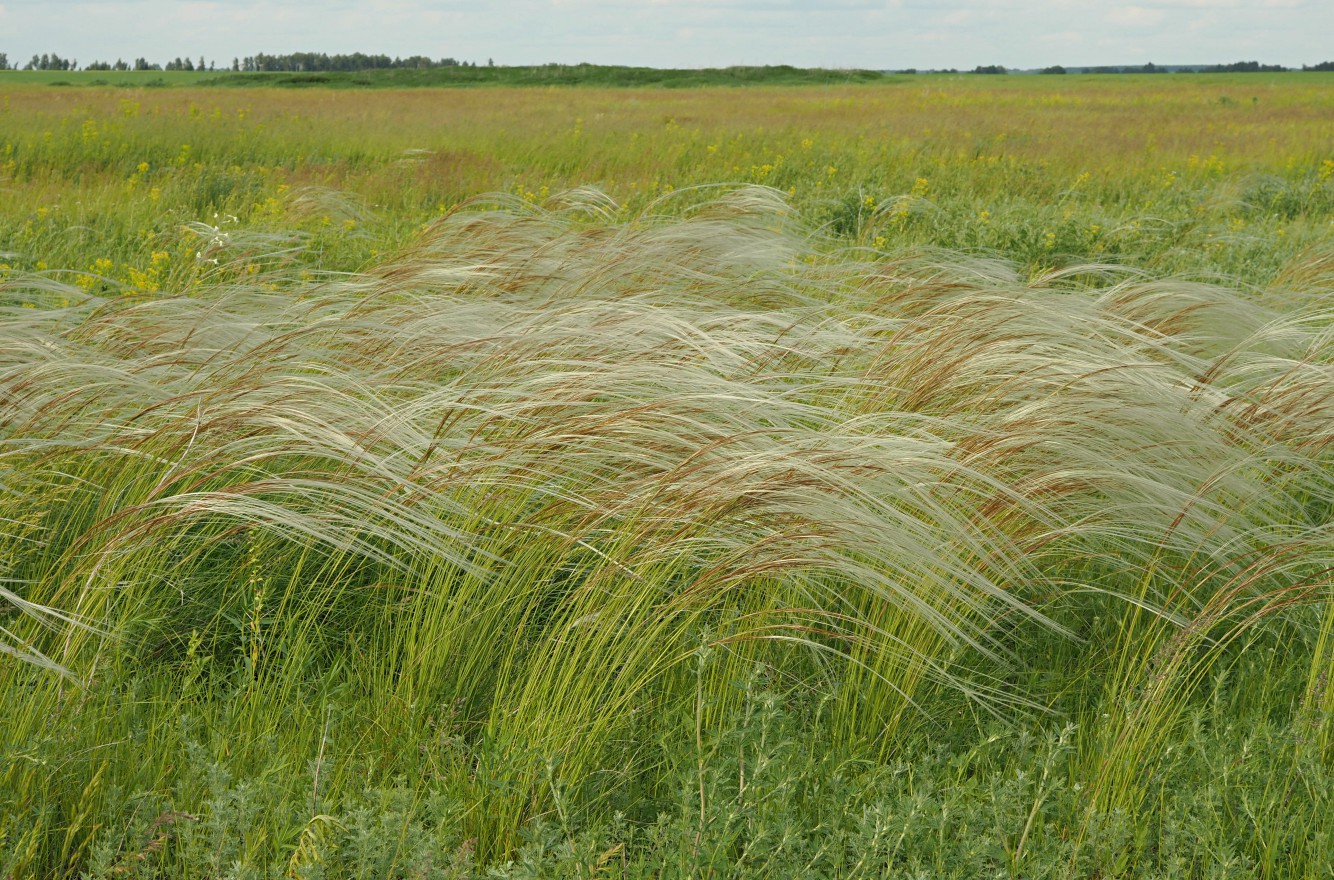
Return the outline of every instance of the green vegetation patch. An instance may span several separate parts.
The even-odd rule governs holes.
[[[877,71],[808,69],[787,66],[735,67],[716,69],[668,69],[580,64],[551,64],[535,66],[456,66],[416,69],[375,69],[355,71],[324,71],[313,73],[251,72],[220,75],[200,80],[200,85],[297,87],[302,86],[355,87],[544,86],[586,86],[684,88],[706,86],[782,85],[821,85],[884,82],[902,80]]]

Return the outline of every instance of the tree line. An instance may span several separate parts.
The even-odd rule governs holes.
[[[419,55],[402,58],[379,54],[369,54],[359,53],[330,55],[325,53],[302,52],[279,55],[270,55],[262,53],[242,59],[234,59],[231,69],[237,71],[327,72],[332,71],[355,71],[377,69],[427,69],[466,66],[476,66],[475,62],[460,61],[450,57],[435,59]],[[495,66],[489,60],[487,66]]]
[[[1253,61],[1241,61],[1228,64],[1208,65],[1157,65],[1151,62],[1143,65],[1119,66],[1095,66],[1067,68],[1060,65],[1049,66],[1036,71],[1041,74],[1064,74],[1072,72],[1088,74],[1157,74],[1177,72],[1206,73],[1255,73],[1288,72],[1298,70],[1280,65],[1268,65]],[[980,65],[971,70],[973,74],[992,75],[1005,74],[1014,72],[1001,65]],[[1322,62],[1314,66],[1301,66],[1300,71],[1334,71],[1334,62]]]
[[[275,55],[261,53],[243,58],[233,58],[231,64],[219,68],[215,61],[177,57],[164,63],[153,63],[142,57],[129,62],[118,58],[115,62],[93,61],[80,68],[77,59],[66,59],[54,53],[35,54],[21,68],[17,63],[11,64],[6,53],[0,51],[0,70],[88,71],[202,71],[229,70],[235,72],[308,72],[357,71],[377,69],[425,69],[478,66],[476,62],[460,61],[448,56],[438,59],[417,55],[404,58],[365,53],[335,54],[304,52]],[[1189,72],[1218,73],[1253,73],[1294,71],[1299,68],[1262,64],[1256,61],[1240,61],[1229,64],[1161,66],[1151,63],[1135,66],[1103,66],[1067,68],[1059,65],[1039,69],[1040,74],[1064,74],[1068,72],[1110,74]],[[1000,65],[978,65],[970,73],[989,75],[1001,75],[1015,72]],[[1302,65],[1300,71],[1334,72],[1334,61],[1324,61],[1311,66]],[[957,73],[955,69],[922,72]],[[917,73],[918,69],[906,69],[900,73]],[[489,58],[486,66],[495,66]]]
[[[427,69],[466,66],[477,67],[475,62],[460,61],[450,57],[435,59],[419,55],[402,58],[379,54],[334,54],[307,52],[273,55],[261,53],[243,58],[234,58],[229,66],[218,67],[216,63],[201,56],[196,61],[188,57],[177,57],[164,63],[153,63],[142,57],[130,62],[120,59],[113,62],[96,60],[80,68],[77,59],[67,59],[53,53],[34,54],[30,61],[20,67],[17,63],[11,64],[6,53],[0,52],[0,70],[38,70],[57,71],[90,70],[94,71],[171,70],[197,71],[204,70],[313,72],[318,71],[354,71],[376,69]],[[495,65],[488,59],[488,66]]]

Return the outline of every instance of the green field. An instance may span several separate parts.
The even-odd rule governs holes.
[[[887,83],[904,79],[877,71],[800,69],[786,66],[738,67],[719,69],[671,69],[555,64],[526,67],[460,66],[425,68],[393,68],[350,71],[292,72],[267,71],[234,73],[228,70],[158,71],[4,71],[0,73],[10,83],[67,86],[109,86],[131,88],[176,86],[396,88],[400,87],[549,86],[693,88],[701,86],[792,85],[836,85],[854,83]]]
[[[32,86],[67,87],[78,86],[82,87],[155,88],[174,86],[193,86],[219,77],[223,72],[193,71],[165,71],[157,70],[135,71],[103,71],[91,70],[69,71],[47,70],[0,70],[0,83],[5,89]]]
[[[332,88],[265,75],[225,89],[202,73],[151,73],[167,87],[92,85],[85,73],[0,76],[0,877],[1327,877],[1334,869],[1334,470],[1334,80],[1328,74],[1064,77],[903,76],[873,82],[650,87]]]

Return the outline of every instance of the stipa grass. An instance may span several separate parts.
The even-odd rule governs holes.
[[[858,761],[879,762],[959,700],[1012,720],[1055,708],[1096,718],[1072,759],[1096,815],[1143,807],[1146,764],[1172,732],[1220,651],[1262,623],[1326,645],[1334,388],[1329,314],[1309,308],[1288,314],[1220,288],[1145,279],[1097,266],[1025,283],[1003,264],[923,253],[822,252],[771,189],[734,190],[673,220],[649,212],[628,221],[598,192],[574,191],[554,210],[507,198],[472,203],[438,221],[401,257],[360,276],[313,284],[272,276],[260,287],[220,282],[175,298],[99,300],[36,278],[6,281],[0,367],[0,430],[6,650],[34,663],[5,665],[7,790],[16,793],[0,836],[15,853],[14,875],[77,871],[100,827],[136,822],[162,865],[192,849],[133,811],[197,815],[215,784],[175,769],[212,758],[255,786],[227,796],[255,836],[218,838],[242,865],[308,854],[369,780],[421,779],[413,797],[448,791],[461,839],[483,864],[510,854],[533,819],[640,809],[673,792],[667,756],[694,742],[701,837],[711,797],[708,741],[755,687],[816,702],[821,741]],[[1040,679],[1033,647],[1055,645],[1081,671]],[[1020,869],[1040,802],[1007,837],[1011,870]]]

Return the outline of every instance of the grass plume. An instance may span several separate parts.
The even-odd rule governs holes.
[[[319,756],[315,790],[329,810],[351,794],[358,766],[381,778],[425,772],[465,800],[464,834],[484,862],[514,853],[526,822],[563,810],[567,790],[591,802],[620,786],[651,793],[667,783],[654,743],[695,741],[746,707],[737,683],[761,670],[772,688],[820,697],[822,735],[863,760],[884,760],[953,693],[1003,718],[1042,712],[1061,696],[1038,676],[1026,647],[1043,639],[1104,657],[1107,701],[1139,699],[1104,739],[1081,740],[1089,779],[1114,788],[1179,716],[1154,706],[1203,680],[1217,654],[1258,623],[1318,611],[1319,659],[1326,655],[1334,391],[1330,313],[1319,305],[1288,312],[1219,286],[1144,278],[1109,266],[1026,281],[1005,264],[919,251],[840,249],[801,226],[778,191],[755,187],[687,194],[694,207],[628,216],[600,191],[576,190],[543,206],[499,195],[449,211],[395,258],[345,278],[203,282],[175,297],[104,299],[27,274],[0,281],[0,598],[5,652],[69,671],[79,686],[12,662],[1,669],[12,754],[41,741],[49,716],[71,717],[72,740],[122,758],[62,788],[19,760],[0,772],[2,786],[45,794],[60,817],[43,824],[15,873],[65,870],[94,839],[77,810],[154,783],[128,756],[159,736],[181,755],[189,736],[167,734],[176,714],[206,717],[230,755],[269,748]],[[145,667],[172,671],[153,687],[151,735],[111,703],[143,683]],[[349,752],[324,748],[339,700],[360,705]],[[293,831],[308,850],[332,820],[305,815]],[[1111,644],[1095,642],[1092,618],[1112,613],[1118,622]],[[1019,863],[1043,800],[1028,812],[1011,859]],[[95,731],[97,721],[139,730],[120,743]],[[492,766],[468,759],[463,742],[500,757]],[[1311,672],[1312,704],[1329,704],[1322,678]],[[254,841],[255,858],[281,845]]]

